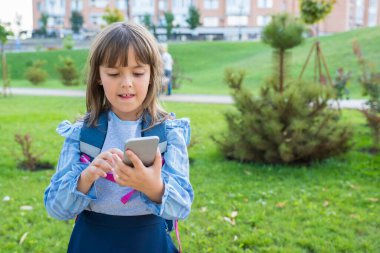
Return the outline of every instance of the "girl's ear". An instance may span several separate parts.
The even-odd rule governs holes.
[[[104,86],[103,85],[101,81],[100,79],[98,82],[98,85]]]

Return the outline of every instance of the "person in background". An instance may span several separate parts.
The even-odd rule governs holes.
[[[173,65],[173,61],[172,57],[168,51],[167,48],[167,44],[163,44],[161,47],[163,64],[164,68],[164,73],[165,77],[167,80],[167,86],[166,93],[167,95],[171,95],[172,85],[172,77]]]

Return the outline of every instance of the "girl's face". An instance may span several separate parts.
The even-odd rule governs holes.
[[[150,65],[146,64],[141,64],[136,61],[134,49],[131,46],[128,51],[128,67],[114,67],[100,66],[99,68],[101,81],[106,97],[111,105],[111,110],[122,120],[136,121],[142,109],[142,105],[147,95],[150,79]]]

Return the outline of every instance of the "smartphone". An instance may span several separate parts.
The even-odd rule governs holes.
[[[129,159],[126,154],[126,151],[129,150],[136,154],[146,167],[150,166],[153,164],[156,154],[158,146],[159,141],[159,137],[157,136],[148,136],[150,137],[145,137],[133,138],[129,139],[125,142],[124,155],[123,162],[127,165],[133,167],[133,164]]]

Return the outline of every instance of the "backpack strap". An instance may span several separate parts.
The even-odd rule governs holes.
[[[108,125],[108,112],[104,112],[99,115],[98,122],[97,126],[87,126],[87,122],[85,121],[81,129],[80,138],[80,143],[81,159],[86,159],[90,162],[99,154],[100,154],[106,137]]]
[[[151,122],[151,117],[149,114],[145,114],[145,116],[142,123],[142,129],[147,129],[141,133],[143,137],[154,136],[158,136],[159,138],[159,144],[158,146],[161,153],[162,154],[166,152],[167,145],[166,130],[166,126],[165,121],[160,123],[158,123],[154,126],[150,128],[149,127],[149,126]]]

